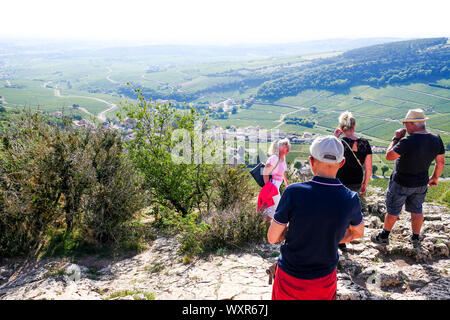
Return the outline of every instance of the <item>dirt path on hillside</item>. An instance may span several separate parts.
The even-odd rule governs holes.
[[[56,85],[54,89],[54,95],[55,97],[74,98],[85,98],[101,102],[107,104],[109,107],[101,111],[96,117],[102,122],[106,121],[106,114],[111,111],[117,108],[117,104],[112,103],[100,98],[86,96],[68,95],[62,96],[60,90],[59,88],[58,90],[58,85]],[[88,114],[88,115],[95,116],[86,109],[80,106],[79,110],[80,110]]]
[[[110,82],[114,84],[118,84],[120,82],[111,79],[110,76],[111,72],[112,74],[112,69],[110,67],[106,67],[108,70],[108,74],[106,75],[106,79]]]
[[[289,115],[300,111],[300,108],[299,110],[295,110],[291,112],[284,114],[281,115],[279,120],[276,121],[280,123],[276,126],[271,129],[277,129],[284,124],[286,123],[284,121],[285,117]]]

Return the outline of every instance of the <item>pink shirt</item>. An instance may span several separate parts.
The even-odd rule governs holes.
[[[271,170],[273,169],[272,174],[272,179],[275,180],[283,181],[284,174],[287,169],[286,159],[284,157],[284,160],[278,162],[278,166],[277,164],[278,159],[278,155],[271,155],[267,160],[265,165],[270,164],[271,166]],[[274,170],[273,168],[276,164],[277,166],[275,169]]]

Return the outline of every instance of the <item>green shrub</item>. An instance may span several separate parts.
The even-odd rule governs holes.
[[[208,232],[204,234],[202,240],[206,252],[213,252],[221,248],[236,249],[241,248],[250,243],[258,243],[263,242],[267,234],[267,226],[264,222],[264,218],[262,214],[257,212],[255,208],[249,206],[245,207],[239,207],[224,211],[218,211],[207,220],[209,225]]]
[[[51,164],[52,155],[57,152],[54,147],[56,141],[61,139],[61,133],[59,129],[48,126],[41,115],[37,113],[22,115],[16,121],[7,124],[7,130],[3,131],[0,147],[0,254],[7,255],[23,254],[39,248],[40,242],[50,224],[61,223],[64,209],[60,202],[62,191],[60,187],[60,178],[53,168],[57,166]]]
[[[184,216],[176,211],[159,206],[154,208],[152,212],[155,218],[152,225],[170,234],[176,234],[180,243],[179,253],[185,256],[187,262],[193,257],[230,249],[233,250],[241,248],[251,243],[259,243],[263,242],[267,234],[267,226],[264,222],[264,216],[256,211],[256,205],[241,204],[236,205],[225,210],[216,210],[204,215],[193,213]]]
[[[192,257],[212,253],[229,249],[233,250],[240,249],[251,243],[258,243],[263,242],[267,234],[267,226],[262,215],[256,212],[256,208],[251,209],[249,208],[245,209],[236,207],[225,211],[218,211],[208,216],[201,219],[198,215],[193,214],[186,217],[180,224],[180,239],[181,243],[180,252],[189,258]]]
[[[261,214],[256,212],[256,203],[257,189],[252,178],[244,166],[220,165],[210,169],[211,181],[208,198],[206,196],[204,205],[209,209],[203,212],[190,213],[184,216],[176,210],[160,205],[153,206],[151,213],[154,218],[153,226],[168,233],[177,234],[181,244],[179,252],[185,256],[185,260],[189,261],[193,256],[199,256],[220,250],[235,249],[250,243],[263,241],[267,233],[267,227]]]
[[[178,110],[166,104],[153,103],[151,99],[147,101],[140,90],[135,90],[139,103],[125,105],[118,118],[134,123],[135,138],[127,142],[127,149],[132,160],[143,179],[143,187],[150,192],[153,201],[151,212],[154,218],[153,225],[163,231],[177,234],[181,243],[180,253],[185,255],[186,259],[222,248],[235,248],[253,241],[260,241],[265,238],[267,230],[262,216],[256,213],[256,202],[257,190],[245,166],[234,166],[221,164],[211,165],[193,161],[209,142],[205,141],[200,144],[201,150],[190,149],[191,154],[179,154],[189,160],[181,162],[174,161],[172,152],[179,141],[175,135],[175,129],[183,129],[193,145],[198,128],[193,125],[200,122],[202,130],[206,128],[206,119],[200,119],[199,115],[194,109]]]
[[[247,203],[253,201],[257,193],[256,189],[254,187],[255,183],[251,179],[249,172],[245,167],[245,165],[234,166],[230,165],[220,165],[213,168],[211,174],[212,182],[211,187],[213,196],[211,198],[216,210],[220,211],[232,208],[238,206],[242,206],[242,203]]]
[[[150,212],[150,213],[154,218],[152,225],[158,229],[170,234],[176,233],[182,217],[179,213],[172,209],[170,209],[161,205],[155,205]]]
[[[68,232],[64,229],[56,230],[50,227],[47,232],[46,236],[43,240],[44,244],[41,250],[40,255],[41,257],[48,256],[66,256],[75,254],[78,250],[82,249],[85,244],[84,240],[80,233],[76,231],[72,232]]]
[[[101,243],[114,243],[118,244],[121,236],[124,230],[123,225],[131,220],[136,212],[145,206],[147,199],[140,186],[141,181],[131,162],[124,156],[124,148],[121,137],[117,131],[100,128],[92,137],[90,142],[91,150],[90,162],[95,173],[92,187],[87,192],[82,206],[83,212],[83,230],[87,233],[91,232],[95,240]]]
[[[140,252],[147,248],[147,245],[154,240],[156,237],[148,224],[141,222],[137,220],[129,221],[119,225],[121,226],[118,229],[116,242],[118,247],[122,249],[127,251],[131,251]]]
[[[210,226],[206,223],[200,220],[198,214],[189,214],[181,219],[178,228],[180,232],[179,241],[180,239],[181,244],[179,252],[189,257],[201,255],[205,253],[205,244],[203,240],[206,234],[208,234],[208,230]]]
[[[59,125],[48,123],[48,119],[38,112],[31,113],[29,110],[7,124],[7,128],[2,133],[0,144],[0,255],[13,255],[37,253],[44,247],[47,251],[56,254],[63,254],[75,250],[80,243],[109,244],[117,244],[124,229],[122,225],[133,219],[135,213],[145,205],[145,195],[140,187],[139,176],[125,156],[122,139],[117,132],[102,128],[89,129],[75,128],[69,120],[65,119]]]

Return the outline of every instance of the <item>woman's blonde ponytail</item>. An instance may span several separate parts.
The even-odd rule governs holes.
[[[343,131],[352,130],[355,126],[356,121],[355,120],[352,113],[348,111],[344,111],[339,117],[339,128]]]

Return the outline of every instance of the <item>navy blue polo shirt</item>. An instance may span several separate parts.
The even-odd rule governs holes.
[[[361,211],[361,205],[358,195],[344,186],[339,179],[326,178],[315,176],[310,181],[292,184],[285,189],[274,215],[274,222],[288,226],[285,243],[281,247],[281,252],[278,262],[279,267],[288,274],[299,279],[317,279],[329,275],[337,266],[339,258],[338,251],[338,243],[342,240],[349,225],[356,226],[363,222],[363,217]]]

